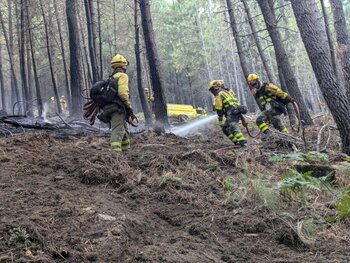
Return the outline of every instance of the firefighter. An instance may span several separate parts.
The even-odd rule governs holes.
[[[246,146],[246,140],[243,134],[239,128],[239,122],[242,113],[246,113],[246,107],[241,106],[234,94],[232,90],[232,92],[227,91],[224,87],[224,82],[220,80],[212,80],[209,85],[209,90],[215,97],[214,104],[214,108],[218,115],[219,123],[224,133],[234,144],[242,147]],[[227,117],[224,122],[223,117]]]
[[[284,92],[278,87],[271,83],[261,83],[257,74],[250,74],[247,79],[248,84],[251,88],[256,99],[258,101],[261,112],[257,118],[256,123],[260,130],[266,135],[271,135],[271,132],[266,122],[269,121],[272,123],[273,127],[280,131],[284,133],[288,133],[288,129],[283,123],[281,116],[282,114],[286,114],[286,104],[296,101],[288,93]]]
[[[66,102],[65,97],[63,94],[60,98],[60,102],[61,106],[63,112],[66,112],[68,108],[67,101]]]
[[[110,117],[111,127],[112,131],[111,136],[111,148],[112,152],[118,152],[125,151],[130,148],[129,132],[128,131],[126,120],[130,123],[136,119],[131,104],[129,95],[128,80],[129,82],[128,76],[126,73],[126,68],[129,63],[125,57],[119,54],[117,54],[111,61],[111,66],[114,71],[112,77],[118,80],[118,96],[124,107],[122,107],[117,103],[105,106],[103,110],[108,112],[108,107],[114,107],[118,104],[119,109],[112,113]]]
[[[146,87],[147,88],[144,88],[145,93],[146,97],[147,100],[152,113],[153,115],[155,112],[155,99],[152,91],[150,91],[150,89]]]

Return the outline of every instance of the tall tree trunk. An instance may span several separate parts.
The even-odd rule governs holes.
[[[282,41],[281,36],[278,30],[276,18],[273,9],[271,0],[258,0],[258,3],[263,14],[264,20],[275,50],[277,65],[281,67],[284,78],[285,78],[286,88],[290,95],[296,99],[300,107],[301,114],[301,118],[304,122],[304,124],[309,125],[313,123],[309,112],[308,111],[306,104],[298,86],[297,80],[294,74],[291,66],[289,62],[287,54]]]
[[[116,6],[116,2],[115,0],[111,1],[113,2],[113,42],[114,50],[113,55],[114,57],[114,52],[116,52],[117,48],[117,21],[116,17],[117,13]]]
[[[328,41],[330,49],[330,53],[333,69],[336,75],[337,76],[338,76],[336,58],[334,49],[334,45],[332,39],[330,29],[329,20],[325,6],[324,1],[326,0],[321,0],[322,11],[325,23],[325,27]]]
[[[347,96],[350,101],[350,48],[349,35],[347,29],[345,17],[343,7],[342,0],[331,0],[332,9],[333,11],[335,31],[336,31],[338,46],[338,56],[340,60],[345,80],[345,87]]]
[[[41,116],[42,116],[43,108],[43,103],[42,99],[40,83],[38,75],[36,62],[35,55],[35,50],[33,42],[33,37],[32,28],[30,25],[28,28],[29,40],[33,69],[35,85],[36,96],[38,108],[38,115]],[[26,12],[28,16],[28,24],[31,25],[31,21],[29,19],[30,15],[28,6],[28,2],[26,2]]]
[[[134,0],[134,17],[135,39],[135,55],[136,61],[137,81],[137,85],[141,103],[142,109],[144,113],[147,128],[152,126],[152,115],[150,110],[148,101],[145,95],[144,89],[142,85],[142,74],[141,61],[140,40],[140,36],[138,20],[138,0]]]
[[[69,79],[69,76],[66,58],[65,50],[62,33],[62,29],[58,12],[57,1],[58,0],[54,0],[54,5],[55,15],[57,23],[58,33],[60,43],[60,47],[62,59],[63,66],[64,70],[65,80],[66,91],[68,102],[69,108],[70,110],[72,105],[71,94]]]
[[[100,79],[104,78],[103,77],[103,62],[102,45],[102,37],[101,20],[101,0],[97,0],[98,21],[98,25],[99,41],[99,51],[100,69]]]
[[[13,80],[13,84],[14,86],[10,88],[13,89],[16,97],[15,98],[12,102],[19,101],[20,99],[20,94],[17,79],[15,72],[14,67],[13,53],[10,48],[10,44],[9,40],[4,23],[3,16],[2,17],[2,12],[0,9],[0,21],[2,29],[3,34],[4,36],[8,54],[9,58],[10,67],[11,75]]]
[[[246,80],[248,76],[251,72],[247,58],[248,56],[243,44],[242,40],[238,35],[238,29],[236,19],[234,13],[234,11],[231,0],[225,0],[225,4],[227,8],[229,17],[230,26],[232,31],[233,37],[235,41],[237,49],[237,52],[240,60],[240,64],[242,69],[245,81],[243,82],[245,87],[249,88],[249,87]],[[245,96],[244,91],[242,95],[242,101],[241,101],[243,104],[243,97]],[[253,98],[252,94],[250,92],[250,96]],[[253,107],[249,109],[253,109],[256,107]],[[256,99],[257,104],[258,103],[259,106],[259,104]]]
[[[244,8],[246,12],[248,20],[254,39],[256,45],[261,59],[268,78],[270,82],[275,82],[274,79],[272,71],[269,65],[268,66],[268,61],[266,56],[264,52],[259,38],[258,35],[254,21],[251,14],[249,6],[247,2],[247,0],[241,0],[244,6]]]
[[[49,63],[51,79],[52,80],[53,90],[57,108],[59,113],[62,113],[62,109],[60,101],[60,96],[59,98],[58,90],[55,77],[55,72],[53,66],[52,56],[51,53],[49,37],[48,26],[45,14],[45,11],[43,7],[42,0],[39,1],[42,14],[43,21],[44,25],[45,32],[46,46]]]
[[[92,81],[95,82],[98,80],[98,69],[96,51],[96,32],[94,22],[94,11],[93,4],[92,0],[84,0],[85,9],[86,13],[86,18],[88,33],[88,42],[89,50],[90,60],[92,71],[92,77],[93,77]]]
[[[77,117],[81,117],[82,106],[81,97],[82,84],[81,83],[81,73],[79,60],[80,56],[79,43],[80,45],[77,17],[77,0],[66,0],[66,11],[68,27],[69,35],[70,59],[70,75],[71,87],[72,109],[72,114]]]
[[[142,25],[144,38],[146,47],[149,66],[153,90],[154,90],[155,102],[155,115],[156,119],[155,130],[158,131],[164,131],[169,126],[167,112],[166,100],[164,95],[163,86],[160,69],[160,62],[156,45],[154,34],[152,21],[150,9],[150,0],[140,0],[140,8],[142,20]]]
[[[18,25],[19,33],[18,37],[19,45],[19,55],[20,71],[22,87],[23,101],[23,108],[25,113],[27,113],[27,111],[29,103],[29,94],[27,82],[26,66],[25,51],[25,34],[26,26],[24,12],[25,8],[24,7],[25,5],[24,0],[20,0],[19,14],[19,18]],[[29,111],[29,115],[31,115]]]
[[[6,97],[4,83],[3,73],[2,58],[2,47],[0,44],[0,85],[1,101],[1,105],[2,109],[6,110],[6,101],[5,99]]]
[[[310,0],[306,1],[302,0],[294,0],[291,2],[300,32],[303,41],[309,57],[321,90],[324,96],[325,100],[338,127],[342,141],[342,148],[345,153],[350,154],[350,105],[349,101],[341,89],[333,70],[328,48],[323,44],[326,37],[321,25],[317,21],[318,8],[317,8],[315,0]]]

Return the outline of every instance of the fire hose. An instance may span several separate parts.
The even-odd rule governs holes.
[[[297,127],[294,127],[291,123],[291,128],[293,131],[298,133],[300,131],[301,125],[300,109],[299,106],[296,101],[293,101],[292,104],[297,116],[296,115],[298,124]],[[249,130],[247,121],[246,120],[242,114],[241,117],[242,125],[245,127],[248,134],[251,138],[255,138],[259,136],[261,133],[261,131],[260,131],[256,134],[254,134]]]
[[[249,130],[247,121],[246,120],[244,116],[242,114],[241,117],[242,125],[245,127],[248,134],[251,138],[255,138],[258,137],[261,133],[260,129],[259,132],[256,134],[254,136],[250,130]]]

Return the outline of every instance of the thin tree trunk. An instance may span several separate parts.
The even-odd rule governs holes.
[[[14,89],[16,98],[13,101],[13,102],[18,101],[20,100],[20,96],[17,79],[14,68],[14,65],[13,54],[10,48],[10,44],[9,40],[4,23],[3,16],[2,17],[2,12],[0,9],[0,20],[3,33],[5,40],[6,45],[9,58],[10,67],[11,75],[13,80],[13,84],[14,86],[10,88]]]
[[[309,125],[313,123],[309,112],[308,111],[306,104],[298,86],[297,80],[290,65],[287,54],[282,41],[280,33],[279,33],[276,20],[272,6],[272,1],[268,0],[258,0],[258,3],[263,14],[266,26],[274,46],[276,56],[276,60],[280,68],[281,67],[286,84],[286,88],[290,95],[296,99],[300,107],[301,114],[301,118],[304,122],[304,124]]]
[[[69,109],[71,109],[72,103],[71,97],[71,93],[69,79],[69,75],[68,70],[64,45],[62,33],[62,29],[58,12],[57,1],[58,0],[54,0],[54,7],[57,24],[58,32],[59,37],[61,54],[62,58],[63,68],[64,68],[65,82],[67,97],[68,101]]]
[[[331,0],[332,7],[334,19],[334,24],[337,37],[338,47],[338,56],[340,60],[345,80],[345,87],[347,96],[350,101],[350,48],[349,35],[347,29],[345,17],[343,7],[342,0]]]
[[[150,8],[150,4],[149,0],[140,0],[140,8],[142,20],[143,33],[146,47],[149,66],[153,90],[154,90],[155,102],[155,114],[156,118],[155,131],[164,131],[169,125],[168,119],[167,112],[166,100],[164,95],[163,86],[160,69],[160,62],[156,45],[153,28],[151,15]]]
[[[25,24],[26,24],[24,20],[25,19],[24,14],[24,7],[25,5],[24,0],[20,0],[19,17],[19,21],[17,21],[19,33],[18,37],[19,45],[19,55],[20,71],[22,87],[23,101],[23,108],[25,113],[27,113],[28,106],[29,100],[29,95],[27,81],[26,67],[25,50],[25,29],[26,31]],[[31,115],[29,111],[29,115]]]
[[[70,59],[70,76],[71,86],[72,110],[72,114],[77,117],[80,117],[82,109],[81,94],[82,87],[81,80],[81,73],[79,60],[80,56],[79,45],[80,44],[78,27],[77,16],[77,0],[66,0],[66,11],[68,27],[69,35]]]
[[[35,85],[36,96],[38,108],[38,115],[41,116],[42,116],[43,109],[43,105],[41,92],[40,83],[38,75],[36,62],[35,57],[35,50],[33,42],[33,38],[32,27],[30,26],[28,27],[29,41],[31,53],[31,56],[33,68],[34,77]],[[29,26],[31,24],[29,19],[30,15],[28,5],[28,1],[26,4],[26,11],[28,15],[28,22]]]
[[[59,94],[58,95],[58,90],[56,82],[55,75],[54,71],[52,58],[51,54],[49,37],[48,26],[45,14],[45,11],[43,7],[42,0],[39,1],[42,14],[43,21],[44,25],[45,32],[46,48],[49,62],[50,72],[53,88],[54,95],[56,103],[57,108],[59,113],[62,113],[62,111]]]
[[[114,53],[117,49],[117,31],[116,16],[117,12],[116,7],[116,2],[115,0],[111,1],[113,2],[113,39],[114,49]]]
[[[99,42],[99,51],[100,69],[100,74],[99,78],[102,79],[103,77],[103,62],[102,45],[102,34],[101,23],[101,19],[100,0],[97,0],[97,4],[98,20],[98,24]]]
[[[256,45],[261,59],[268,78],[270,82],[275,83],[272,71],[269,65],[268,66],[268,61],[264,52],[259,38],[258,35],[255,24],[250,11],[249,5],[248,5],[246,0],[241,0],[244,6],[244,8],[246,12],[248,20],[253,36],[254,40]]]
[[[147,128],[152,126],[152,116],[151,112],[149,108],[149,104],[145,94],[144,89],[142,85],[142,75],[141,60],[140,41],[140,37],[138,19],[138,0],[134,0],[134,17],[135,39],[135,55],[136,61],[137,81],[137,85],[140,99],[143,112],[145,117],[146,124]],[[150,89],[149,92],[151,92]]]
[[[249,64],[247,58],[247,53],[244,47],[243,43],[241,39],[238,35],[238,30],[237,23],[235,18],[234,11],[231,0],[225,0],[226,8],[227,6],[228,11],[230,26],[232,31],[233,37],[235,40],[238,55],[240,60],[240,64],[242,69],[245,81],[243,82],[245,87],[249,88],[249,87],[246,80],[248,76],[251,72],[250,71]],[[242,103],[246,99],[244,92],[242,95]],[[255,98],[255,100],[258,104],[259,105],[258,101]],[[250,92],[250,94],[253,99],[253,96]]]
[[[342,91],[332,67],[328,48],[322,44],[325,37],[325,34],[317,20],[318,9],[315,0],[310,0],[306,1],[302,0],[293,0],[291,3],[295,15],[302,39],[306,48],[309,57],[321,90],[328,106],[339,130],[342,141],[342,149],[345,153],[350,154],[350,105],[349,101]]]
[[[96,47],[96,33],[94,23],[94,19],[93,4],[92,0],[84,0],[85,9],[86,13],[86,18],[88,33],[88,42],[89,50],[90,60],[92,71],[92,81],[95,82],[98,80],[98,68],[97,64]]]
[[[333,69],[337,77],[338,75],[336,63],[336,58],[334,49],[334,45],[332,39],[330,29],[329,20],[325,6],[324,1],[325,0],[321,0],[322,11],[325,23],[325,27],[328,41],[330,49],[330,53]]]
[[[6,97],[4,83],[3,73],[2,58],[2,47],[0,44],[0,85],[1,101],[1,106],[3,110],[6,110],[6,101],[5,99]]]

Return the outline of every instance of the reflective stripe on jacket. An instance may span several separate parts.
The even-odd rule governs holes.
[[[266,104],[276,100],[277,99],[279,99],[283,101],[289,96],[288,93],[287,93],[283,91],[272,83],[264,83],[260,89],[261,90],[258,90],[255,96],[259,101],[260,105],[260,106],[264,108]]]

